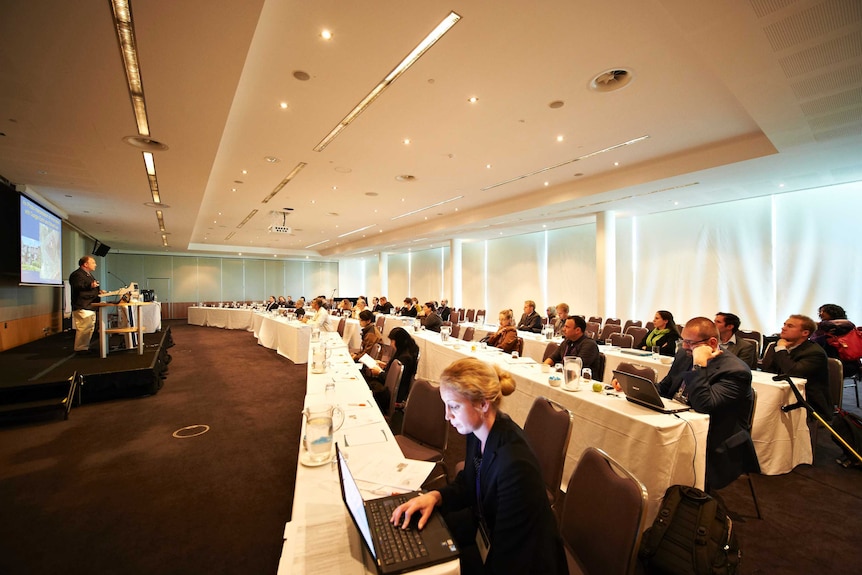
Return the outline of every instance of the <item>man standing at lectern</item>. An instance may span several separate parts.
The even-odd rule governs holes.
[[[70,274],[69,281],[71,287],[72,315],[76,332],[75,336],[74,349],[76,353],[85,353],[89,350],[89,346],[95,326],[96,312],[91,309],[91,304],[99,302],[99,294],[104,293],[99,287],[99,282],[91,275],[97,266],[95,259],[90,256],[83,256],[78,262],[80,267]]]

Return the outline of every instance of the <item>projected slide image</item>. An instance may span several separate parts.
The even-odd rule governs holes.
[[[21,195],[21,283],[58,285],[62,284],[61,245],[61,219],[25,197]]]

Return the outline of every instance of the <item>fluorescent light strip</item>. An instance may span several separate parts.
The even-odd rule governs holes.
[[[423,207],[419,209],[390,218],[394,221],[398,219],[418,213],[425,210],[445,204],[454,201],[461,199],[465,196],[461,195],[427,206]]]
[[[232,231],[225,237],[225,241],[229,240],[234,236],[235,232],[236,231]]]
[[[126,0],[111,0],[115,28],[117,32],[131,101],[138,129],[139,135],[150,136],[144,94],[136,44],[130,1]]]
[[[167,236],[166,234],[162,234],[162,238],[163,246],[168,247],[168,243]]]
[[[565,161],[555,165],[542,168],[541,169],[506,180],[481,189],[481,191],[485,191],[545,172],[572,163],[582,160],[626,146],[642,141],[650,137],[646,135],[618,144],[617,144],[601,150],[595,151],[571,160]]]
[[[253,209],[241,222],[241,223],[237,225],[238,229],[243,227],[258,211],[258,209]]]
[[[156,210],[156,214],[159,227],[159,228],[161,232],[165,232],[166,230],[162,210]]]
[[[275,187],[271,193],[262,200],[262,203],[266,203],[269,201],[303,169],[308,163],[303,162],[299,162],[289,174]]]
[[[143,156],[153,203],[157,204],[161,203],[157,178],[153,155],[149,152],[142,152]]]
[[[331,241],[328,239],[306,246],[305,249],[308,249],[322,244]]]
[[[355,233],[360,232],[365,230],[376,226],[378,224],[373,224],[339,235],[338,238],[342,238],[352,234]]]
[[[454,12],[451,13],[442,21],[379,83],[334,127],[330,133],[312,149],[317,152],[322,152],[330,142],[375,100],[402,74],[408,70],[414,63],[460,20],[461,16]]]

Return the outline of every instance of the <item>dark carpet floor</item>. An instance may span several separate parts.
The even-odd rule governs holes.
[[[70,574],[275,574],[281,549],[281,532],[291,513],[306,370],[257,345],[250,333],[170,323],[176,346],[169,350],[173,358],[163,390],[153,396],[87,404],[73,409],[68,422],[55,418],[33,423],[0,425],[0,575],[59,573]],[[721,491],[726,504],[744,519],[735,523],[744,551],[741,574],[859,573],[862,565],[862,471],[843,469],[833,462],[840,451],[821,430],[815,466],[801,466],[785,476],[753,478],[765,519],[757,521],[747,484],[742,480]],[[450,471],[464,455],[464,439],[452,432],[446,458]],[[211,430],[201,436],[178,439],[171,434],[191,425],[209,425]],[[855,398],[844,403],[855,408]]]
[[[118,573],[275,573],[280,555],[284,523],[290,518],[306,370],[261,347],[249,333],[190,326],[181,323],[171,326],[176,345],[169,350],[173,358],[163,390],[153,396],[87,404],[73,409],[67,422],[56,419],[0,428],[0,574],[33,573],[97,574]],[[175,438],[173,432],[191,425],[208,425],[209,431],[197,437]]]

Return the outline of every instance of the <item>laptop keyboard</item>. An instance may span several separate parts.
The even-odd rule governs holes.
[[[370,524],[379,544],[378,555],[384,564],[389,565],[427,556],[428,552],[417,529],[411,528],[405,530],[390,523],[390,519],[395,508],[408,499],[406,497],[402,499],[388,499],[380,504],[367,504]]]

